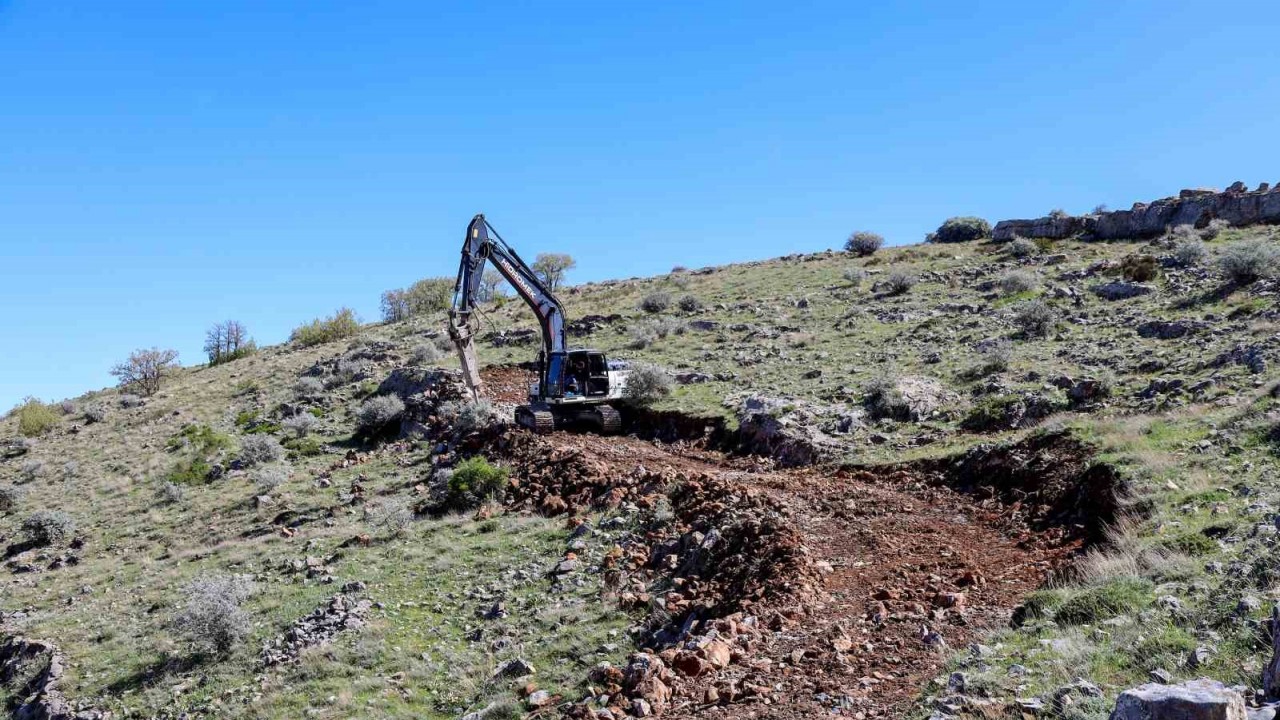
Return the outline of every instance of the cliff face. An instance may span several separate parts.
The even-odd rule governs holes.
[[[1201,228],[1217,218],[1236,226],[1280,223],[1280,186],[1273,188],[1267,182],[1250,192],[1243,183],[1237,182],[1225,191],[1201,190],[1182,190],[1178,197],[1167,198],[1148,203],[1135,203],[1131,209],[1083,216],[1050,217],[1001,221],[993,229],[993,240],[1006,241],[1016,237],[1057,239],[1078,236],[1102,240],[1147,238],[1163,234],[1168,227],[1186,224]]]

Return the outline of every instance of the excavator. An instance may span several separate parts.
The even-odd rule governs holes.
[[[625,363],[610,363],[603,352],[591,349],[567,349],[563,306],[548,286],[501,237],[480,213],[467,226],[449,319],[448,332],[458,351],[463,376],[474,400],[482,396],[483,386],[476,358],[473,339],[478,329],[477,304],[480,299],[480,286],[486,263],[492,261],[498,271],[536,316],[541,330],[542,346],[536,361],[537,380],[530,385],[528,403],[517,407],[514,418],[517,424],[539,433],[548,433],[559,427],[588,426],[603,434],[617,434],[621,429],[621,415],[615,406],[622,398],[627,376]]]

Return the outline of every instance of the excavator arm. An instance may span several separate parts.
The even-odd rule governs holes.
[[[480,286],[486,263],[491,260],[499,272],[534,313],[540,324],[543,344],[539,373],[539,398],[560,395],[566,353],[566,343],[563,306],[538,276],[500,236],[486,220],[483,214],[477,214],[470,223],[464,240],[452,307],[449,314],[449,334],[458,350],[464,378],[474,397],[480,396],[482,385],[473,340],[477,327],[475,315]]]

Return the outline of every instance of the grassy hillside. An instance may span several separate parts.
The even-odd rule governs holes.
[[[536,687],[567,701],[588,693],[590,669],[602,660],[618,664],[639,647],[641,613],[620,607],[604,572],[551,570],[568,557],[594,568],[634,527],[575,536],[563,517],[484,506],[441,515],[426,511],[459,445],[358,433],[361,402],[387,393],[396,370],[453,367],[453,356],[436,351],[443,317],[418,316],[397,323],[364,326],[355,338],[311,346],[281,345],[223,365],[180,370],[140,406],[113,389],[72,399],[22,442],[21,412],[0,420],[0,438],[12,438],[0,463],[0,546],[7,546],[0,605],[5,633],[52,641],[66,657],[59,688],[71,702],[128,717],[454,717],[489,706],[489,717],[520,716],[519,680],[494,675],[505,660],[530,662]],[[1214,262],[1236,243],[1274,235],[1261,229],[1228,231],[1206,244],[1208,256],[1190,265],[1176,261],[1174,244],[1057,242],[1015,258],[1007,245],[976,243],[888,248],[863,258],[832,252],[574,287],[563,293],[570,321],[595,326],[573,342],[670,369],[681,381],[659,408],[738,421],[745,396],[759,395],[783,429],[823,449],[831,463],[858,466],[952,456],[978,444],[1016,440],[1047,428],[1068,428],[1127,478],[1126,520],[1071,568],[1054,573],[1018,614],[1019,627],[985,632],[982,649],[938,655],[967,677],[963,695],[940,679],[919,689],[921,699],[947,695],[957,714],[1016,709],[1018,699],[1076,696],[1072,717],[1104,717],[1116,692],[1158,670],[1179,678],[1206,675],[1255,686],[1266,657],[1259,628],[1276,596],[1277,562],[1274,367],[1278,345],[1275,281],[1226,285]],[[193,579],[232,576],[250,579],[247,636],[224,653],[194,645],[174,622],[188,606]],[[264,663],[261,648],[355,581],[347,595],[374,602],[357,622],[281,665]],[[496,366],[528,361],[536,350],[531,319],[518,300],[487,308],[481,361]],[[1146,254],[1159,269],[1128,299],[1105,299],[1094,288],[1124,280]],[[30,540],[36,526],[68,530],[43,546]],[[0,685],[0,700],[12,707],[23,699],[13,682]],[[619,510],[596,509],[580,516],[597,527]],[[1102,697],[1071,685],[1080,677],[1100,687]],[[66,514],[34,522],[39,510]]]

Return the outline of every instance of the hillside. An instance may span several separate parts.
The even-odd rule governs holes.
[[[1205,676],[1258,691],[1272,653],[1268,616],[1279,595],[1276,360],[1280,342],[1276,279],[1227,283],[1218,258],[1277,241],[1270,227],[1190,230],[1145,240],[1018,239],[883,248],[864,258],[836,251],[571,287],[562,293],[575,343],[669,370],[676,390],[653,408],[627,412],[629,434],[614,439],[563,431],[540,437],[507,425],[537,345],[533,321],[517,299],[488,305],[480,351],[496,417],[463,405],[441,314],[361,327],[356,337],[306,347],[285,343],[218,366],[181,369],[145,401],[111,388],[70,400],[48,432],[20,440],[17,412],[0,421],[0,546],[7,547],[0,575],[0,702],[57,717],[429,718],[574,717],[1107,717],[1122,690],[1157,678],[1166,683]],[[449,482],[476,456],[509,473],[493,496]],[[361,403],[391,395],[404,404],[388,423],[370,425]],[[208,616],[244,618],[226,648],[191,644],[224,625]],[[194,623],[190,610],[211,597],[223,603]]]

